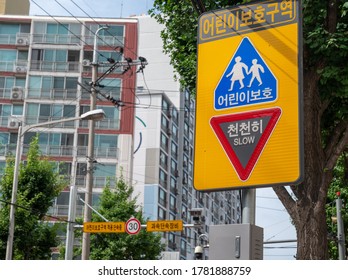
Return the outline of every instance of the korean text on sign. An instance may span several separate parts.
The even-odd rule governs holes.
[[[265,88],[257,90],[241,90],[229,93],[223,95],[217,96],[216,104],[216,108],[219,109],[235,107],[247,105],[251,105],[266,102],[274,101],[277,97],[274,91],[270,88]]]
[[[298,15],[296,15],[296,10],[297,0],[274,0],[272,1],[267,1],[243,6],[243,8],[238,7],[231,9],[226,9],[216,12],[203,15],[200,20],[199,36],[199,40],[201,43],[227,36],[238,36],[244,32],[249,32],[253,30],[278,26],[294,21]]]
[[[257,133],[262,134],[263,130],[263,123],[262,119],[257,119],[253,120],[246,120],[238,122],[231,123],[228,127],[228,131],[227,132],[229,137],[231,138],[235,137],[246,136]]]
[[[97,233],[100,232],[119,233],[125,232],[125,223],[123,222],[91,222],[87,223],[84,223],[84,232],[89,232],[93,233],[93,232]]]
[[[163,221],[151,221],[147,222],[147,231],[182,231],[183,227],[183,223],[182,220],[174,220],[176,221],[169,220],[165,220]]]

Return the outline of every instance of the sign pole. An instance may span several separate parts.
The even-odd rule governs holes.
[[[256,189],[243,189],[242,192],[242,224],[248,224],[255,225],[255,215],[256,195]]]

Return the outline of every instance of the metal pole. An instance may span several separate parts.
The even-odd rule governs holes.
[[[9,227],[9,231],[7,243],[6,256],[6,260],[12,260],[13,244],[14,235],[15,221],[15,216],[17,191],[18,187],[19,167],[21,156],[21,150],[22,144],[21,146],[22,132],[22,125],[20,125],[18,129],[17,145],[16,149],[16,153],[14,167],[14,172],[13,183],[11,201],[10,208]]]
[[[95,124],[95,120],[89,120],[88,146],[87,157],[87,164],[86,185],[84,215],[84,222],[90,222],[92,214],[91,209],[86,205],[92,205],[93,179],[93,172],[94,150],[94,144]],[[98,46],[98,32],[109,27],[105,26],[100,28],[95,32],[94,41],[92,69],[91,93],[90,100],[90,110],[94,110],[96,106],[96,93],[95,84],[97,80],[98,70],[97,52]],[[82,260],[88,260],[90,253],[90,233],[84,232],[82,239],[82,254],[81,256]]]
[[[70,189],[69,204],[68,219],[67,230],[66,243],[65,260],[71,260],[73,259],[73,255],[74,235],[74,225],[76,217],[76,209],[77,193],[77,189],[75,186],[71,186]]]
[[[256,189],[246,189],[242,191],[242,224],[250,224],[254,225],[255,223],[255,215],[256,195]]]
[[[338,246],[339,260],[344,260],[346,259],[345,240],[344,228],[342,216],[342,200],[339,196],[336,200],[337,221],[337,232]]]

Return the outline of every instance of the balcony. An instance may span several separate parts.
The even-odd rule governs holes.
[[[39,99],[60,100],[76,100],[80,94],[80,93],[81,92],[76,89],[47,89],[39,88],[41,89],[29,88],[27,98],[32,99]]]
[[[67,205],[54,205],[48,210],[48,214],[53,216],[62,217],[66,217],[68,216],[69,206]],[[84,206],[82,205],[76,205],[76,215],[77,217],[81,217],[83,214]]]
[[[43,155],[48,156],[72,156],[73,154],[74,147],[72,146],[63,146],[43,145],[39,145],[40,151]],[[16,151],[16,144],[4,144],[0,145],[0,156],[14,155]],[[23,154],[27,154],[29,150],[29,144],[24,144],[23,147]]]
[[[26,124],[28,125],[41,123],[45,122],[49,122],[57,120],[61,120],[63,118],[67,118],[72,116],[59,116],[55,117],[47,116],[26,116],[25,121]],[[47,127],[62,128],[76,128],[75,123],[75,121],[70,121],[66,122],[63,122],[54,124]]]
[[[18,75],[26,75],[27,71],[28,62],[23,60],[20,60],[16,61],[0,61],[0,71],[5,72],[14,72]]]
[[[120,120],[104,119],[95,123],[95,129],[114,129],[118,130],[120,127]],[[87,128],[88,128],[88,121],[81,121],[80,126],[80,127]]]
[[[94,150],[94,156],[97,158],[108,158],[117,159],[119,154],[119,149],[116,147],[96,147]],[[77,155],[80,156],[86,157],[88,148],[87,146],[78,146],[77,149]]]
[[[124,37],[122,36],[103,36],[99,35],[97,45],[98,43],[98,47],[103,46],[112,46],[116,47],[120,46],[123,47],[124,45]],[[85,36],[84,38],[84,42],[88,45],[94,46],[94,37],[96,36],[92,35],[94,36]]]
[[[31,71],[53,72],[76,72],[76,73],[80,72],[80,63],[75,61],[66,62],[62,62],[42,61],[31,61],[30,68]]]
[[[111,187],[111,188],[115,186],[116,180],[116,178],[114,177],[103,177],[93,176],[93,188],[104,188],[109,182]],[[77,187],[84,188],[86,187],[86,176],[84,175],[78,175],[77,177],[76,175],[76,180],[75,184]]]
[[[81,45],[82,41],[82,36],[71,35],[63,34],[33,34],[32,39],[32,43],[35,44],[53,44],[72,45]]]

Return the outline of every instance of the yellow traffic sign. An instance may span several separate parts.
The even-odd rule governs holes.
[[[183,229],[183,221],[181,220],[163,220],[159,221],[148,221],[147,224],[146,230],[149,232],[159,231],[163,232],[168,231],[182,231]]]
[[[291,184],[296,184],[302,181],[303,173],[303,149],[302,76],[301,21],[299,0],[267,0],[204,13],[200,18],[198,26],[198,47],[197,83],[194,172],[194,188],[201,191],[251,187],[260,187]]]
[[[85,222],[83,225],[83,230],[84,232],[95,233],[124,233],[125,231],[125,223],[123,222]]]

